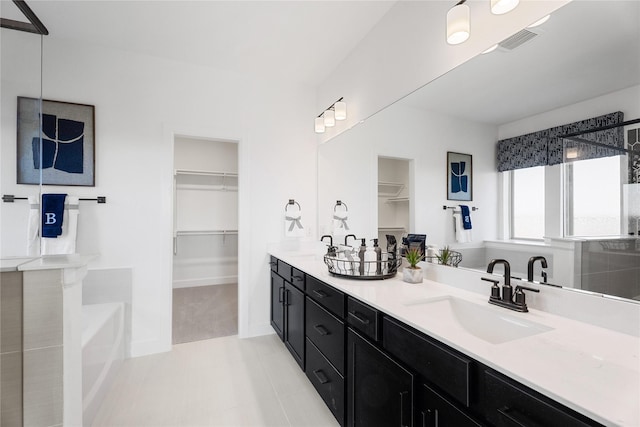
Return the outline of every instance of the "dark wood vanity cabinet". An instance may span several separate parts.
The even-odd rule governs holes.
[[[304,293],[305,275],[280,260],[275,260],[275,265],[272,258],[271,279],[271,324],[275,331],[282,340],[300,367],[304,370],[305,356],[305,298]],[[292,271],[297,272],[298,279],[292,284]]]
[[[429,336],[343,292],[272,257],[271,268],[271,323],[341,426],[392,427],[465,427],[485,426],[508,427],[580,427],[601,425]]]
[[[386,354],[352,329],[348,327],[348,343],[347,408],[348,426],[377,427],[413,427],[413,389],[414,375]]]

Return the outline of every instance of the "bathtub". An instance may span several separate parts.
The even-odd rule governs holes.
[[[82,382],[83,404],[83,426],[91,426],[101,404],[115,377],[124,357],[124,303],[108,303],[104,304],[82,305]]]

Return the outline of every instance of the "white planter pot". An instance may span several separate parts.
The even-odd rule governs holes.
[[[409,267],[405,267],[403,270],[403,281],[410,283],[421,283],[423,280],[423,270],[420,268],[413,269]]]

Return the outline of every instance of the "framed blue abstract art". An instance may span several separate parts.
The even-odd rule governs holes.
[[[95,186],[95,133],[94,129],[95,107],[91,105],[78,104],[47,100],[42,100],[42,115],[40,115],[40,100],[34,98],[18,97],[17,112],[17,184],[39,184],[41,172],[43,185],[80,186]]]
[[[472,201],[472,156],[468,154],[457,153],[453,152],[447,152],[447,200],[464,201]]]

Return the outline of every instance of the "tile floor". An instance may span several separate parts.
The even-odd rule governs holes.
[[[92,427],[143,426],[225,426],[234,427],[257,426],[301,426],[334,427],[338,424],[315,390],[276,335],[242,339],[232,336],[175,345],[171,352],[126,360],[96,417]]]

